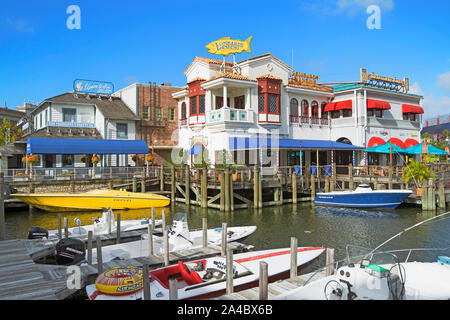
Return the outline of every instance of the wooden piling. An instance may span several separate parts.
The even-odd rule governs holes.
[[[152,223],[151,221],[152,226],[152,230],[156,229],[155,228],[155,209],[153,206],[151,209],[151,217]]]
[[[436,196],[434,179],[429,179],[428,197],[429,205],[429,210],[436,210]]]
[[[446,208],[445,190],[445,180],[440,178],[439,183],[438,195],[439,199],[439,209],[441,209],[445,210]]]
[[[172,164],[171,169],[171,205],[175,205],[176,186],[175,173],[175,168]]]
[[[221,256],[225,256],[226,255],[227,243],[227,223],[222,223],[221,248]]]
[[[179,282],[175,279],[170,279],[169,282],[169,300],[178,300],[178,287],[177,282]]]
[[[392,189],[393,187],[393,170],[392,163],[388,168],[388,189]]]
[[[146,182],[145,178],[142,178],[141,181],[141,192],[144,193],[146,192]]]
[[[201,208],[207,208],[207,204],[208,200],[207,196],[208,192],[207,187],[207,171],[206,167],[203,167],[201,170]]]
[[[292,172],[292,202],[293,204],[297,204],[298,200],[297,199],[297,176],[295,172],[296,171]]]
[[[66,217],[64,217],[64,237],[67,238],[69,237],[68,224],[68,218]]]
[[[295,277],[297,277],[297,271],[298,261],[297,257],[298,257],[297,253],[298,249],[298,239],[295,237],[291,237],[291,241],[290,262],[291,260],[290,269],[290,278],[292,279]]]
[[[330,178],[327,176],[325,179],[325,189],[324,187],[325,193],[331,192],[330,191]]]
[[[226,212],[230,211],[230,173],[229,168],[227,165],[224,170],[224,180],[225,196],[224,211]]]
[[[92,265],[92,249],[93,235],[93,231],[88,231],[88,239],[87,244],[88,248],[87,257],[88,265]]]
[[[58,214],[58,239],[61,240],[62,238],[62,218],[61,214]]]
[[[164,167],[162,164],[160,167],[160,191],[164,191]]]
[[[311,175],[311,202],[314,202],[315,195],[316,193],[316,189],[315,176],[313,175]]]
[[[102,252],[102,248],[101,239],[98,237],[96,237],[97,261],[98,274],[99,276],[102,272],[103,274],[103,267]]]
[[[429,197],[428,188],[428,181],[426,180],[425,179],[422,183],[422,210],[429,210],[429,204],[428,195]]]
[[[135,177],[133,177],[132,180],[132,192],[135,192],[133,193],[137,192],[137,181]]]
[[[150,300],[151,298],[150,290],[149,271],[149,265],[145,263],[144,263],[142,267],[143,277],[143,300]]]
[[[225,178],[224,171],[222,171],[218,174],[220,174],[220,211],[225,211]]]
[[[229,180],[230,198],[230,211],[234,212],[234,196],[233,181],[231,173],[229,176]]]
[[[267,300],[268,298],[268,265],[265,261],[261,261],[260,263],[259,280],[259,300]]]
[[[258,208],[261,209],[262,207],[263,200],[262,191],[262,178],[263,174],[262,170],[258,170]]]
[[[334,274],[334,249],[332,248],[327,248],[326,251],[326,266],[327,264],[326,271],[326,276],[330,276],[330,275]]]
[[[259,195],[258,174],[258,167],[256,164],[253,169],[253,196],[254,194],[253,201],[253,206],[254,208],[258,208]]]
[[[207,235],[207,218],[202,218],[202,232],[203,248],[206,248],[208,244]]]
[[[227,250],[226,257],[226,294],[228,295],[233,293],[233,276],[234,278],[233,269],[233,253],[232,248],[228,248]]]
[[[188,208],[190,207],[190,169],[189,165],[187,165],[185,170],[186,174],[185,181],[185,203]]]
[[[152,235],[153,231],[153,224],[151,223],[149,223],[148,228],[148,243],[149,249],[148,256],[150,257],[154,255],[153,243],[153,239]]]
[[[121,234],[120,236],[121,219],[121,214],[119,213],[117,213],[117,226],[116,230],[117,234],[116,240],[116,244],[120,244],[120,238]]]
[[[169,247],[168,232],[167,227],[164,227],[163,231],[164,251],[164,262],[165,266],[168,266],[170,262],[169,259]]]

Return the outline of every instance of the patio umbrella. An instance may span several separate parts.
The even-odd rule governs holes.
[[[428,144],[428,150],[427,154],[436,155],[448,155],[448,153],[444,150],[438,148],[430,144]],[[410,154],[423,154],[423,146],[422,148],[423,143],[416,145],[411,147],[404,150],[405,153]]]
[[[387,144],[375,146],[370,148],[364,149],[365,152],[369,152],[386,154],[390,154],[391,152],[391,146],[392,148],[392,153],[399,153],[403,154],[405,153],[405,149],[403,149],[394,144],[390,145],[392,144],[389,142],[385,143]]]

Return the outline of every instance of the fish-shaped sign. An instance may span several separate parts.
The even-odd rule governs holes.
[[[251,53],[250,44],[252,37],[250,36],[247,40],[243,41],[239,40],[233,40],[229,37],[225,37],[211,43],[206,46],[208,52],[214,54],[227,56],[231,53],[242,53],[242,51],[246,51],[247,53]]]

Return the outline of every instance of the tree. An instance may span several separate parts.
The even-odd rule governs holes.
[[[403,180],[407,183],[412,179],[413,180],[420,185],[421,181],[425,181],[431,178],[436,178],[436,176],[430,172],[430,170],[428,166],[411,158],[409,162],[408,168],[404,168],[402,176]]]
[[[13,143],[19,139],[23,136],[23,132],[20,128],[16,126],[12,126],[10,121],[4,118],[2,122],[0,124],[0,145],[6,145],[12,143]]]

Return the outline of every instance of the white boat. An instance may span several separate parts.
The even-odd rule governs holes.
[[[98,235],[102,235],[109,234],[117,232],[117,222],[115,219],[113,211],[109,208],[102,211],[102,217],[95,220],[93,224],[89,225],[82,226],[79,219],[75,218],[75,223],[79,226],[75,227],[69,228],[68,227],[69,237],[86,237],[89,231],[93,231],[94,236]],[[147,228],[149,223],[153,223],[151,219],[145,218],[146,219],[134,220],[121,220],[120,225],[120,232],[140,230]],[[48,230],[48,239],[58,239],[58,230]],[[158,226],[162,224],[162,220],[155,220],[155,226]]]
[[[189,231],[186,213],[177,213],[174,218],[172,226],[168,230],[169,252],[177,251],[185,249],[201,248],[203,244],[203,230]],[[149,251],[148,233],[141,236],[141,240],[107,246],[102,248],[102,261],[107,262],[114,259],[129,259],[148,255]],[[239,227],[227,227],[227,242],[242,241],[256,231],[256,226],[243,226]],[[153,252],[156,254],[163,254],[164,246],[162,230],[154,230],[152,235],[153,245]],[[220,245],[222,240],[222,228],[207,229],[208,245]],[[93,263],[97,262],[97,254],[96,249],[93,249]]]
[[[208,299],[223,295],[226,290],[226,257],[214,257],[185,263],[179,262],[174,265],[149,271],[151,300],[169,300],[169,277],[177,279],[178,293],[178,299]],[[289,277],[290,268],[290,248],[284,248],[242,253],[233,255],[233,284],[235,292],[253,287],[258,285],[260,262],[265,261],[268,265],[268,277],[270,282]],[[110,291],[108,295],[99,291],[96,284],[87,286],[86,291],[90,300],[134,300],[143,299],[142,284],[135,283],[138,291],[128,294],[117,295]],[[297,265],[299,269],[304,268],[321,254],[325,248],[321,247],[304,247],[298,248],[297,259]],[[99,277],[96,282],[99,283]]]
[[[393,253],[372,250],[371,254],[359,256],[359,263],[352,263],[355,258],[347,259],[347,264],[337,269],[334,274],[314,281],[308,280],[305,285],[273,298],[275,300],[446,300],[450,299],[450,258],[441,255],[436,262],[398,262],[398,258]]]

